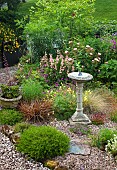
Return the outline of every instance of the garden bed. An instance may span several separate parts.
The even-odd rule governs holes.
[[[78,134],[74,133],[69,129],[73,127],[71,127],[68,121],[60,121],[54,120],[48,123],[39,123],[35,125],[40,126],[43,124],[53,126],[55,127],[66,134],[70,137],[70,141],[74,142],[78,145],[82,145],[82,147],[84,147],[84,154],[75,154],[68,152],[63,156],[58,156],[51,160],[58,161],[59,165],[67,168],[67,170],[105,170],[105,169],[109,170],[111,169],[116,170],[117,168],[117,164],[113,156],[110,156],[110,154],[97,148],[98,147],[92,147],[91,144],[91,139],[88,134],[83,135],[78,133]],[[38,170],[48,170],[48,168],[43,164],[39,162],[35,162],[35,161],[31,159],[29,161],[26,156],[27,155],[22,154],[15,150],[15,148],[10,139],[0,132],[0,141],[1,145],[0,152],[0,162],[1,170],[19,170],[19,166],[21,170],[33,170],[31,169]],[[88,125],[88,128],[90,128],[92,134],[98,134],[99,130],[103,128],[105,128],[112,129],[117,127],[117,123],[115,123],[111,121],[107,118],[104,123],[103,125]],[[6,70],[4,69],[0,69],[0,74],[3,79],[0,80],[0,83],[4,83],[5,85],[7,79]],[[10,71],[13,76],[14,74],[17,69],[17,67],[10,67]],[[89,150],[85,150],[85,148],[88,149]]]
[[[61,166],[65,166],[68,167],[68,170],[92,170],[96,169],[101,170],[105,170],[105,169],[109,170],[111,169],[116,170],[117,166],[117,165],[113,157],[108,154],[107,152],[99,150],[99,149],[95,147],[91,147],[90,154],[84,156],[84,155],[73,154],[67,153],[63,157],[61,156],[56,157],[54,160],[58,161]],[[1,170],[9,170],[7,169],[14,170],[12,169],[16,170],[20,168],[20,169],[27,170],[33,170],[31,169],[40,170],[47,170],[47,168],[43,166],[40,162],[36,162],[36,163],[32,160],[28,161],[25,157],[15,150],[14,146],[13,145],[6,136],[5,136],[1,133],[0,132],[1,148],[0,156],[1,166]],[[71,140],[75,140],[77,142],[75,143],[89,145],[90,139],[85,135],[78,135],[73,133],[69,131],[70,126],[68,122],[66,121],[52,121],[54,122],[50,122],[49,125],[53,126],[60,130],[64,132],[69,136]],[[99,130],[100,129],[104,127],[109,128],[113,128],[117,127],[117,123],[114,123],[110,121],[109,121],[102,125],[98,126],[94,125],[89,125],[93,133],[97,133]]]

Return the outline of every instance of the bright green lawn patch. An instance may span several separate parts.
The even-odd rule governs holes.
[[[117,20],[117,0],[96,0],[95,5],[95,13],[94,15],[95,19],[100,20],[104,19],[113,20]]]

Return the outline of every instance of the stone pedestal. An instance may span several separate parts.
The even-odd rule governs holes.
[[[76,111],[73,115],[69,120],[70,124],[73,125],[80,123],[83,124],[90,124],[91,122],[89,118],[88,118],[86,114],[83,114],[83,106],[82,101],[83,87],[83,83],[87,81],[92,79],[93,77],[93,76],[87,73],[83,73],[79,76],[78,72],[71,72],[73,73],[69,73],[68,76],[70,78],[76,80],[76,88],[77,104]]]

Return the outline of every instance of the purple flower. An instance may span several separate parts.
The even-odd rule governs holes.
[[[55,87],[58,87],[59,85],[57,81],[55,84]]]

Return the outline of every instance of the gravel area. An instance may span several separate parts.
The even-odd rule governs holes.
[[[117,164],[112,156],[111,156],[107,153],[103,151],[102,151],[95,147],[90,147],[91,151],[89,155],[83,156],[85,155],[78,155],[67,153],[63,157],[59,156],[54,159],[54,160],[58,161],[61,166],[65,166],[68,167],[68,170],[117,170]],[[14,146],[6,136],[0,132],[0,170],[49,170],[48,168],[43,166],[44,165],[39,162],[35,162],[32,160],[28,160],[25,156],[20,153],[16,151]],[[76,142],[81,144],[85,144],[89,146],[90,139],[85,135],[80,136],[71,132],[70,132],[69,128],[70,128],[69,122],[65,121],[54,121],[49,123],[49,125],[53,126],[60,130],[64,132],[69,136],[71,140],[75,140]],[[97,126],[93,125],[89,125],[93,133],[98,133],[99,129],[105,127],[109,128],[113,128],[117,127],[117,123],[114,123],[110,121],[108,121],[103,125]],[[4,69],[0,69],[0,83],[5,83],[7,76],[6,70]],[[13,67],[9,69],[13,75],[16,69],[17,71],[17,68],[15,67]]]
[[[5,84],[7,80],[9,80],[11,76],[13,76],[15,73],[17,69],[17,66],[14,66],[12,67],[0,68],[0,84]]]
[[[90,155],[85,155],[87,156],[82,155],[78,155],[72,154],[67,153],[64,157],[57,157],[56,160],[58,160],[61,165],[67,165],[68,169],[71,170],[117,170],[117,164],[112,156],[111,156],[107,153],[103,151],[102,151],[95,147],[91,147],[91,151]],[[72,133],[69,131],[70,125],[65,121],[60,121],[55,123],[55,122],[51,123],[51,125],[55,126],[56,127],[67,134],[70,138],[72,140],[78,142],[76,143],[87,144],[90,142],[90,139],[85,135],[80,136],[76,134]],[[113,128],[117,127],[117,124],[112,122],[108,122],[103,125],[99,126],[93,125],[89,125],[89,126],[92,130],[93,133],[97,133],[99,129],[104,127],[109,128]],[[54,125],[52,124],[54,123]]]

